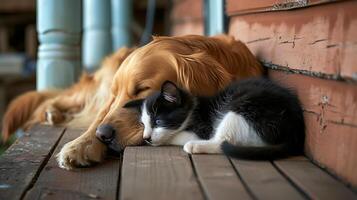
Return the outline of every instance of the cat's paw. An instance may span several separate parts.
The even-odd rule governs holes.
[[[183,150],[187,153],[192,154],[193,152],[193,146],[194,146],[191,142],[187,142],[183,147]]]
[[[186,143],[183,148],[185,152],[190,153],[188,154],[203,153],[201,152],[200,151],[200,144],[194,141],[190,141]]]
[[[221,153],[220,144],[220,143],[213,142],[209,141],[190,141],[186,143],[183,148],[185,152],[190,153],[188,154],[206,153],[213,154],[217,153]]]

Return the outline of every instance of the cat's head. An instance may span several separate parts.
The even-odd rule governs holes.
[[[159,91],[149,96],[145,99],[134,100],[127,103],[124,107],[127,108],[136,108],[141,111],[141,115],[140,119],[144,126],[143,138],[152,145],[160,145],[167,144],[174,135],[184,129],[187,125],[194,106],[194,97],[189,94],[185,91],[179,88],[174,83],[167,81],[162,84],[160,93]]]

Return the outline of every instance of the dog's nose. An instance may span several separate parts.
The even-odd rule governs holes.
[[[101,140],[103,142],[109,142],[113,140],[115,136],[115,130],[112,126],[107,124],[102,124],[104,125],[101,125],[97,128],[96,133],[97,138]]]

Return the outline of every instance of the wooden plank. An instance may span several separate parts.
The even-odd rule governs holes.
[[[357,85],[338,81],[328,80],[321,79],[297,74],[291,74],[280,71],[270,70],[269,77],[273,79],[278,80],[281,84],[296,90],[303,105],[305,112],[306,132],[305,151],[308,156],[335,174],[357,187],[357,161],[355,153],[357,149]]]
[[[22,137],[17,140],[0,158],[0,199],[20,199],[22,196],[31,185],[41,171],[44,165],[47,161],[63,132],[64,128],[60,128],[45,126],[35,126]]]
[[[229,33],[247,44],[250,50],[261,60],[267,63],[273,63],[277,65],[291,69],[327,76],[335,79],[340,78],[357,80],[357,45],[357,15],[355,11],[357,7],[357,1],[341,1],[343,2],[310,7],[306,9],[299,9],[295,10],[254,14],[232,17],[230,21],[230,26]]]
[[[224,199],[251,199],[250,195],[239,178],[227,157],[223,155],[208,155],[203,154],[199,155],[192,155],[192,161],[196,170],[199,179],[205,193],[208,199],[215,199],[219,200]]]
[[[229,16],[245,11],[262,10],[267,10],[272,7],[273,7],[273,5],[277,3],[277,0],[268,0],[260,1],[240,0],[238,1],[234,0],[227,0],[226,3],[226,11]]]
[[[319,168],[304,157],[297,157],[295,158],[286,159],[282,160],[274,161],[275,165],[299,187],[307,194],[313,199],[335,200],[336,199],[356,199],[357,195],[355,194],[349,189],[340,182],[336,180],[328,174]]]
[[[133,199],[153,199],[157,200],[162,199],[178,200],[187,199],[203,199],[203,195],[201,191],[190,162],[188,155],[184,153],[181,147],[145,147],[128,147],[125,149],[122,168],[120,199],[124,200]]]
[[[242,0],[236,1],[238,0],[227,0],[227,4],[226,9],[228,15],[230,16],[234,15],[250,13],[259,12],[275,11],[282,10],[311,6],[314,6],[320,4],[330,3],[340,1],[342,0],[308,0],[303,1],[299,0],[288,0],[290,1],[282,0],[268,0],[260,1]]]
[[[120,169],[120,159],[110,159],[94,167],[84,168],[79,168],[72,171],[69,171],[59,168],[55,156],[61,149],[63,145],[79,136],[84,130],[69,130],[65,132],[59,144],[54,153],[33,187],[24,198],[29,200],[36,199],[49,199],[47,198],[56,199],[115,199],[117,194],[118,184]]]
[[[283,199],[281,200],[290,199],[305,199],[303,195],[286,180],[283,175],[278,172],[271,162],[267,161],[253,161],[245,160],[231,159],[234,166],[244,182],[256,198],[257,199]]]

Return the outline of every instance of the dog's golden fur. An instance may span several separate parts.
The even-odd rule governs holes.
[[[78,84],[54,97],[45,101],[53,101],[51,105],[46,105],[47,113],[46,120],[56,123],[52,118],[51,110],[47,109],[55,107],[67,98],[67,105],[71,105],[73,99],[75,114],[69,112],[73,118],[69,123],[88,127],[87,131],[78,138],[66,144],[58,155],[58,160],[61,167],[68,169],[80,165],[88,165],[93,162],[98,162],[102,160],[107,148],[95,136],[95,129],[101,124],[109,124],[116,129],[116,141],[123,147],[130,145],[136,145],[142,143],[142,127],[139,123],[135,112],[121,107],[129,100],[143,98],[160,88],[161,84],[166,80],[174,82],[181,87],[196,95],[212,95],[227,85],[233,80],[253,76],[260,76],[263,72],[262,67],[244,44],[239,41],[235,41],[232,37],[222,35],[215,37],[193,36],[171,37],[155,37],[151,43],[134,51],[123,61],[113,77],[114,72],[105,73],[109,67],[105,64],[112,65],[116,61],[118,66],[126,56],[119,56],[120,58],[113,56],[104,61],[103,66],[93,77],[82,78]],[[95,117],[91,114],[84,117],[81,113],[96,113],[100,113]],[[83,87],[81,81],[90,80]],[[100,79],[94,81],[99,74],[103,74]],[[90,109],[92,112],[83,112]],[[63,114],[63,109],[58,112]],[[108,82],[103,84],[103,80]]]
[[[6,141],[12,133],[13,133],[19,128],[27,129],[37,123],[41,123],[53,125],[57,125],[64,124],[70,127],[78,127],[87,128],[96,116],[95,114],[106,102],[110,95],[110,89],[113,77],[122,62],[134,49],[122,48],[110,56],[104,59],[100,69],[93,75],[83,74],[75,85],[65,90],[35,91],[28,92],[14,99],[7,108],[3,121],[2,134],[2,139]]]
[[[57,91],[46,91],[40,92],[32,91],[24,94],[18,97],[10,103],[4,116],[3,123],[2,134],[2,138],[4,141],[8,140],[9,136],[17,130],[17,128],[21,127],[25,129],[32,126],[32,121],[35,121],[34,116],[37,116],[33,112],[43,104],[45,104],[45,100],[53,98],[61,92]],[[44,116],[41,115],[37,117],[39,121],[44,121]]]

